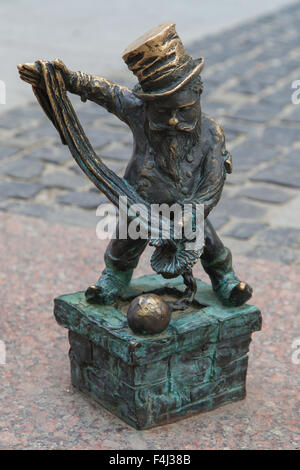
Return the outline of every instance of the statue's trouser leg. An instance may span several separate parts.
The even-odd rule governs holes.
[[[239,280],[234,271],[232,265],[232,255],[230,250],[224,246],[209,220],[205,219],[205,247],[201,258],[202,266],[209,276],[214,290],[221,301],[225,305],[241,305],[247,301],[252,295],[252,288],[247,284]]]
[[[133,271],[136,267],[143,252],[147,246],[148,240],[141,239],[133,240],[129,238],[123,240],[115,239],[110,242],[106,250],[104,260],[105,258],[106,270],[111,271],[115,276],[122,278],[127,286],[131,279]]]
[[[139,259],[147,244],[148,240],[139,239],[135,240],[129,239],[114,239],[110,241],[105,253],[105,262],[106,266],[101,276],[95,284],[86,290],[86,298],[91,302],[109,304],[114,303],[126,288],[129,284],[135,267],[137,266]]]

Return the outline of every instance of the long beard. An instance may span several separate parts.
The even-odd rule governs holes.
[[[201,122],[200,118],[193,131],[189,132],[180,130],[176,130],[171,133],[167,133],[167,131],[155,131],[150,129],[147,122],[145,129],[149,142],[155,151],[155,160],[159,169],[166,174],[177,183],[180,181],[181,173],[181,163],[190,152],[194,145],[199,141],[201,132]]]

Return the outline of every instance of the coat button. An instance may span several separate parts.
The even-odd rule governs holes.
[[[182,189],[182,193],[185,195],[189,194],[188,193],[188,188],[187,187],[183,187]]]
[[[186,158],[189,163],[192,163],[194,159],[192,155],[188,155]]]
[[[186,176],[190,178],[192,177],[192,172],[191,171],[187,171]]]

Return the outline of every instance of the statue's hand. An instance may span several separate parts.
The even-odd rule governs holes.
[[[74,74],[64,63],[62,60],[57,58],[53,62],[53,66],[61,72],[64,80],[65,85],[67,90],[69,90],[70,83],[71,79]]]
[[[35,87],[44,88],[44,82],[37,62],[31,63],[20,64],[17,66],[19,71],[20,78],[31,85]],[[55,59],[52,63],[55,68],[60,70],[67,85],[70,76],[71,77],[72,73],[63,62],[59,59]]]
[[[38,67],[37,63],[27,63],[23,64],[19,64],[17,67],[19,71],[20,78],[24,81],[35,87],[43,87],[43,82],[41,74]]]
[[[68,82],[69,79],[73,73],[71,70],[69,70],[62,60],[57,58],[53,61],[53,65],[56,69],[60,70],[62,74],[65,81]]]

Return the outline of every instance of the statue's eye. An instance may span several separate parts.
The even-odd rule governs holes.
[[[180,108],[178,111],[178,113],[182,114],[186,114],[189,110],[190,109],[186,107],[184,108]]]
[[[186,106],[179,109],[181,110],[179,111],[184,112],[189,112],[194,109],[193,108],[192,106]]]
[[[192,107],[186,107],[179,109],[179,111],[180,115],[185,116],[194,115],[195,113],[195,109]]]

